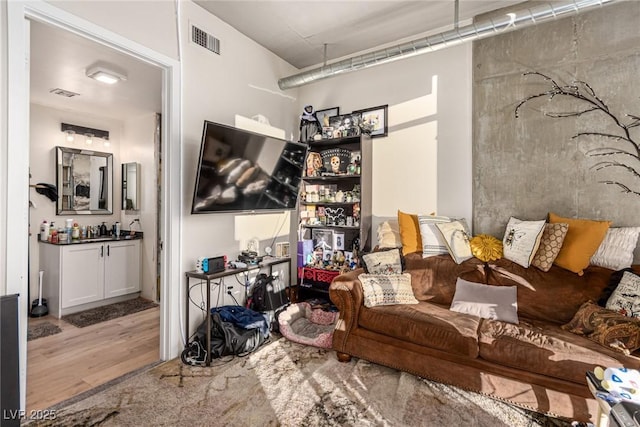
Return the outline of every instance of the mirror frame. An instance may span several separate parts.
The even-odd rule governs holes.
[[[56,203],[56,215],[76,214],[87,215],[108,215],[113,214],[113,154],[83,149],[78,149],[58,146],[56,149],[56,180],[58,195],[58,199]],[[84,210],[64,209],[63,205],[64,191],[63,179],[65,172],[63,169],[63,159],[65,154],[78,154],[106,158],[106,176],[103,177],[103,183],[106,183],[107,187],[106,207],[103,209],[88,209]]]
[[[134,162],[122,163],[121,178],[122,183],[121,188],[121,196],[122,198],[121,209],[128,212],[136,212],[140,210],[140,178],[141,174],[140,167],[141,167],[140,163]],[[127,199],[131,193],[133,196],[133,203],[131,207],[127,206]],[[132,183],[128,181],[131,174],[135,174],[135,185],[132,189]],[[131,168],[135,168],[132,173]]]

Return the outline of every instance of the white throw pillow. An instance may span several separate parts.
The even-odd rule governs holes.
[[[381,305],[410,304],[417,304],[418,300],[415,298],[411,284],[411,276],[408,272],[401,274],[384,274],[380,275],[370,274],[360,274],[358,277],[362,286],[364,297],[364,305],[367,307],[373,307]]]
[[[640,227],[618,227],[608,229],[604,239],[590,260],[590,264],[614,270],[620,270],[632,266],[635,251],[640,233]]]
[[[373,274],[398,274],[402,273],[402,260],[399,247],[389,250],[379,251],[366,254],[362,256],[363,267],[365,268],[366,273]]]
[[[524,221],[511,217],[508,222],[503,239],[503,257],[526,268],[529,267],[538,249],[546,221],[545,220],[535,221]]]
[[[393,220],[389,221],[385,221],[378,225],[377,231],[378,245],[379,248],[391,248],[402,247],[402,244],[399,229],[399,225],[397,220]]]
[[[448,252],[447,246],[443,236],[436,226],[439,223],[447,223],[452,221],[452,219],[445,216],[423,215],[419,215],[418,220],[422,243],[422,254],[423,258],[429,257],[442,254],[447,254]]]
[[[517,309],[517,286],[497,286],[474,283],[458,278],[456,284],[456,289],[450,309],[452,311],[474,315],[483,318],[503,321],[511,323],[518,324]]]
[[[442,223],[435,223],[436,226],[442,235],[447,247],[449,253],[457,264],[459,264],[473,257],[469,241],[470,239],[470,235],[465,219]]]
[[[618,285],[607,301],[606,308],[612,310],[630,317],[640,317],[640,276],[639,276],[628,271],[625,271]]]

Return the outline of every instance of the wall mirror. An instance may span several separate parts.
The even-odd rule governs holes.
[[[57,214],[97,214],[104,215],[113,213],[113,157],[112,153],[107,153],[63,147],[56,147],[56,178],[58,194],[57,207]]]
[[[140,210],[140,164],[135,162],[122,164],[122,209],[128,211],[136,211]]]

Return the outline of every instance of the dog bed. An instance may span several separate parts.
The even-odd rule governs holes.
[[[319,309],[312,309],[310,304],[306,302],[300,302],[290,306],[278,316],[278,321],[280,328],[280,332],[283,336],[291,341],[306,345],[324,348],[331,348],[333,333],[339,312],[330,312]]]

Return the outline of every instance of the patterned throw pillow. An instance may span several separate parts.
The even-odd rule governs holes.
[[[620,282],[607,301],[606,308],[617,312],[623,315],[631,317],[640,317],[640,276],[627,271],[625,271],[622,276]]]
[[[575,219],[562,217],[550,212],[549,215],[549,223],[567,223],[569,228],[561,249],[554,263],[559,266],[582,276],[584,268],[588,267],[591,257],[596,251],[603,240],[609,227],[612,222],[606,221],[598,221],[583,219]]]
[[[435,224],[442,235],[447,247],[448,252],[457,264],[459,264],[473,257],[469,241],[470,239],[470,234],[465,220],[458,220],[450,222]]]
[[[418,218],[422,244],[422,254],[423,258],[448,253],[447,245],[442,235],[437,228],[435,224],[451,222],[451,218],[445,216],[423,215],[419,215]]]
[[[584,303],[576,313],[570,322],[562,326],[563,329],[576,334],[585,336],[589,339],[604,346],[628,355],[640,347],[640,319],[628,317],[602,307],[597,306],[592,300]]]
[[[398,274],[402,273],[402,259],[399,248],[392,249],[374,252],[362,256],[363,266],[366,273],[373,274]]]
[[[619,270],[630,267],[633,263],[634,251],[636,248],[640,231],[640,227],[619,227],[617,228],[609,228],[604,239],[590,260],[590,264],[614,270]]]
[[[358,277],[362,286],[364,297],[364,305],[367,307],[373,307],[381,305],[412,304],[417,304],[418,300],[415,298],[411,284],[411,276],[408,272],[403,274],[385,274],[381,275],[369,274],[360,274]]]
[[[535,221],[524,221],[511,217],[508,222],[503,239],[503,253],[505,258],[522,266],[528,268],[538,249],[545,224],[545,220]]]
[[[554,261],[559,253],[568,230],[568,224],[564,223],[553,223],[555,224],[546,223],[543,231],[539,247],[531,263],[534,266],[545,272],[549,271]]]

